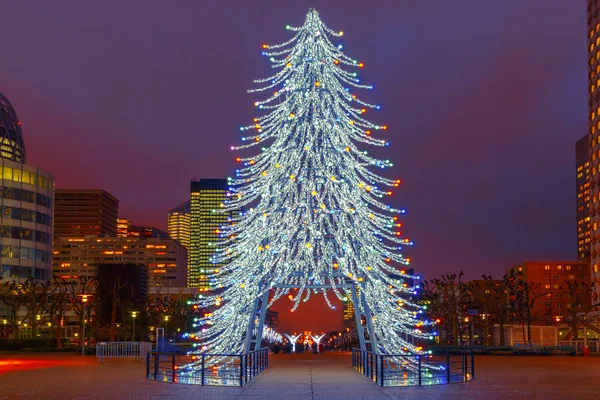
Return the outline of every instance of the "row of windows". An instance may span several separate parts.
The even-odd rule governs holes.
[[[0,208],[0,212],[3,218],[7,218],[31,222],[35,222],[42,225],[51,226],[52,218],[48,215],[44,213],[38,212],[31,210],[24,209],[13,207],[3,206]]]
[[[36,185],[40,188],[49,191],[53,188],[53,180],[44,175],[16,168],[13,168],[4,166],[0,166],[0,174],[3,180],[7,180],[34,185]]]
[[[52,199],[47,196],[27,190],[9,187],[0,187],[0,198],[12,200],[22,201],[39,205],[44,207],[51,208],[52,206]]]
[[[0,276],[7,280],[10,279],[15,279],[19,278],[24,279],[31,278],[43,280],[47,280],[51,278],[51,273],[47,270],[39,268],[34,268],[21,266],[7,265],[3,264],[0,268]]]
[[[6,258],[16,258],[46,262],[50,260],[48,251],[20,246],[8,245],[0,245],[0,251],[1,257]]]
[[[43,232],[26,228],[17,227],[11,226],[1,226],[0,231],[0,237],[40,242],[40,243],[51,244],[52,238],[50,234]]]
[[[556,268],[557,270],[561,270],[563,269],[562,265],[557,265]],[[566,270],[571,270],[573,266],[567,265],[565,267]],[[543,268],[546,270],[550,270],[552,268],[548,265],[547,265]],[[580,265],[578,269],[581,270],[583,270],[583,266]]]

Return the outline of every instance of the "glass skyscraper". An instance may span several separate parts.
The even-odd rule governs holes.
[[[220,248],[222,241],[219,235],[220,226],[228,223],[228,215],[219,211],[226,199],[228,187],[227,179],[201,179],[197,181],[192,181],[190,189],[190,235],[188,277],[188,287],[196,287],[203,291],[211,290],[210,277],[221,264],[217,264],[212,261],[213,254]]]

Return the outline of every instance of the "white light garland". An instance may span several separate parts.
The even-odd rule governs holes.
[[[235,354],[245,351],[243,338],[248,328],[254,300],[273,288],[274,294],[269,305],[282,296],[290,297],[293,311],[313,293],[322,293],[331,307],[326,291],[316,286],[326,284],[339,299],[351,296],[351,291],[338,286],[350,282],[356,284],[370,309],[379,352],[390,354],[423,354],[422,349],[406,340],[406,333],[416,338],[432,338],[431,322],[425,321],[421,307],[413,300],[420,285],[408,286],[406,280],[419,278],[398,270],[397,265],[408,265],[410,260],[402,254],[403,247],[413,245],[399,230],[398,216],[406,211],[386,205],[385,200],[401,181],[381,177],[370,170],[392,166],[391,162],[370,157],[361,145],[388,146],[388,141],[374,137],[375,133],[387,130],[387,126],[374,124],[365,119],[366,111],[380,107],[363,101],[353,93],[353,89],[373,89],[370,85],[361,84],[354,71],[364,65],[345,54],[331,39],[341,37],[344,33],[332,31],[323,24],[316,10],[311,8],[302,27],[286,27],[296,34],[290,41],[279,45],[263,45],[263,53],[279,71],[271,77],[254,81],[264,86],[248,92],[271,92],[266,99],[254,103],[264,114],[254,119],[253,124],[242,128],[242,145],[231,147],[235,151],[258,146],[260,150],[257,155],[235,158],[240,165],[235,178],[230,178],[229,200],[221,206],[223,212],[233,213],[230,223],[219,228],[226,250],[215,254],[214,262],[226,265],[215,270],[210,279],[213,288],[222,289],[218,295],[207,295],[198,301],[203,306],[214,306],[218,297],[220,304],[208,318],[200,319],[198,335],[210,352]]]

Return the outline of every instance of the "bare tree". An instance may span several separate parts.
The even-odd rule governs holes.
[[[561,294],[568,299],[567,305],[568,321],[571,325],[574,340],[578,340],[578,332],[579,318],[592,310],[593,306],[591,300],[592,285],[582,281],[572,280],[567,280],[561,287]]]
[[[57,348],[62,348],[62,328],[61,323],[64,319],[66,312],[73,307],[72,294],[70,290],[69,283],[64,279],[60,279],[53,275],[52,279],[48,282],[49,286],[48,295],[48,300],[44,305],[44,310],[54,322],[56,331]]]
[[[19,315],[19,310],[27,304],[27,300],[20,288],[20,286],[14,281],[5,281],[0,288],[0,300],[8,309],[8,314],[5,316],[8,321],[12,325],[14,334],[24,320],[21,319]]]
[[[541,288],[542,282],[524,281],[510,276],[505,278],[509,284],[511,305],[515,319],[521,322],[523,325],[524,340],[529,341],[531,340],[531,326],[537,315],[534,315],[533,310],[535,305],[535,301],[546,294],[544,290]]]
[[[465,283],[461,281],[464,274],[462,271],[458,274],[447,274],[439,278],[424,282],[424,288],[422,294],[423,300],[428,301],[430,315],[435,319],[440,319],[440,324],[439,328],[445,332],[447,338],[451,338],[453,344],[457,345],[459,341],[463,344],[463,337],[468,325],[462,324],[466,312],[465,307],[468,302],[468,294]]]

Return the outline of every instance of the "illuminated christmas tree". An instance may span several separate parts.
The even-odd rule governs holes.
[[[399,218],[405,211],[388,205],[387,200],[401,180],[380,177],[374,170],[392,167],[392,162],[371,157],[363,148],[389,146],[388,140],[379,138],[389,128],[368,121],[365,117],[366,111],[381,108],[361,100],[354,90],[374,88],[360,83],[356,72],[364,64],[349,57],[333,42],[344,34],[325,27],[316,10],[311,8],[302,27],[286,27],[295,34],[289,41],[276,45],[263,45],[263,53],[277,71],[272,77],[254,81],[262,86],[248,92],[267,93],[267,98],[254,103],[259,112],[252,125],[242,128],[242,145],[230,149],[240,152],[235,178],[230,178],[229,199],[218,212],[226,212],[235,216],[217,232],[226,243],[225,250],[214,255],[214,263],[226,266],[215,269],[210,279],[212,287],[219,294],[205,294],[198,302],[203,307],[216,307],[208,317],[196,320],[197,332],[203,351],[214,353],[241,353],[248,350],[248,336],[258,335],[256,300],[271,292],[269,305],[282,296],[289,297],[292,311],[312,295],[323,294],[331,307],[329,297],[350,298],[349,282],[357,288],[361,298],[355,306],[366,319],[371,347],[374,352],[392,354],[421,354],[422,350],[411,343],[410,337],[432,339],[431,322],[424,321],[422,308],[415,300],[419,286],[406,283],[419,278],[407,275],[401,268],[411,262],[401,252],[413,243],[401,234]],[[251,147],[256,149],[251,156],[245,156],[241,151]],[[267,304],[258,307],[263,313]]]

